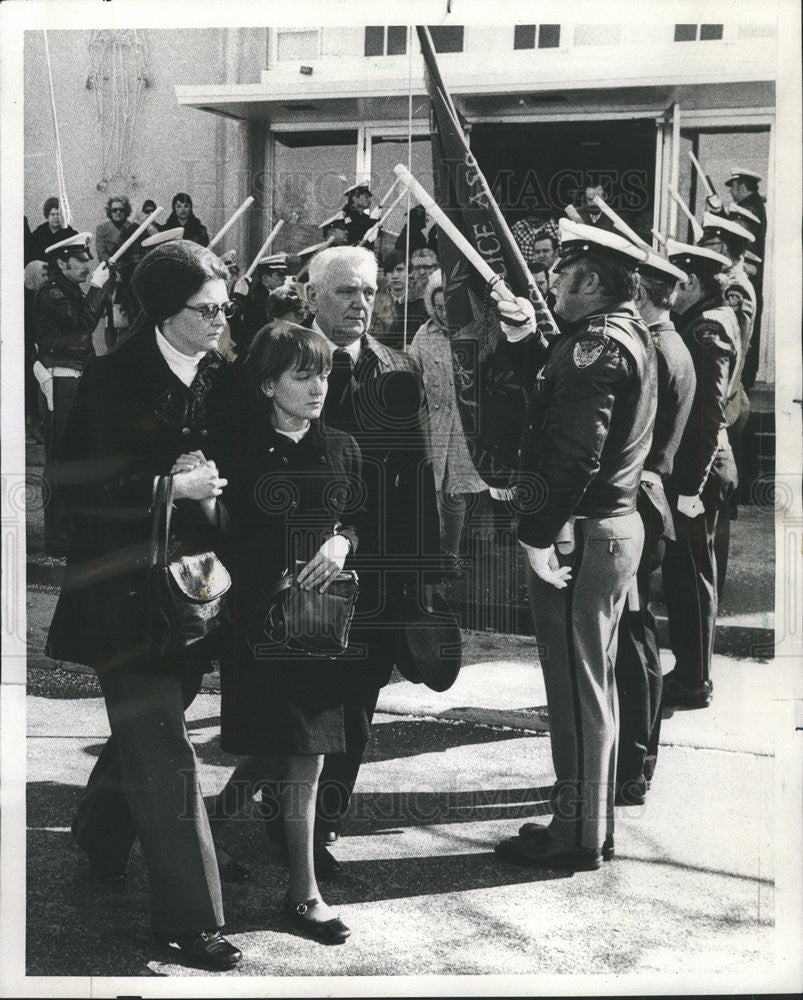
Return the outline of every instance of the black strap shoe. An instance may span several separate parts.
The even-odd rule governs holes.
[[[320,903],[320,899],[312,899],[297,903],[292,902],[289,897],[285,897],[284,904],[284,911],[295,927],[301,930],[307,935],[325,944],[342,944],[351,934],[351,930],[340,918],[336,917],[326,921],[316,921],[307,916],[307,913]]]
[[[155,933],[156,941],[168,947],[174,943],[185,956],[209,968],[227,970],[237,965],[242,957],[241,951],[226,940],[219,930],[209,931],[190,932],[178,934]]]

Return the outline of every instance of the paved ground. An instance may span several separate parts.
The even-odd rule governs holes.
[[[230,823],[229,835],[241,861],[253,869],[253,882],[225,891],[229,936],[246,954],[238,970],[217,978],[257,976],[536,976],[539,990],[565,974],[653,977],[667,993],[700,988],[714,975],[760,992],[776,976],[775,849],[779,815],[788,805],[775,787],[775,703],[796,687],[790,665],[716,658],[716,699],[706,711],[680,712],[665,720],[658,771],[645,808],[618,810],[615,859],[596,873],[535,872],[497,862],[491,849],[524,819],[547,813],[545,795],[553,779],[544,711],[543,683],[532,640],[468,633],[466,665],[452,690],[441,695],[402,681],[386,688],[347,833],[335,850],[347,869],[343,878],[326,886],[326,895],[355,932],[343,947],[328,948],[296,935],[279,914],[286,872],[253,816]],[[86,879],[85,861],[68,834],[69,817],[108,729],[102,702],[84,677],[84,691],[69,690],[77,677],[54,668],[31,667],[31,682],[62,697],[28,696],[28,974],[55,976],[204,976],[154,945],[148,934],[147,876],[137,850],[124,889],[98,888]],[[202,763],[202,785],[211,795],[224,784],[232,762],[218,747],[218,695],[205,691],[190,708],[191,734]],[[530,980],[515,979],[503,987],[511,993]],[[389,991],[410,986],[393,979]],[[339,979],[332,989],[353,992]]]

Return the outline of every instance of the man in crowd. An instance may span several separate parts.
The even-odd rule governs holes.
[[[661,721],[662,671],[658,648],[657,624],[651,608],[650,578],[661,564],[667,539],[675,540],[673,520],[663,485],[669,479],[692,403],[696,381],[691,355],[670,320],[670,309],[676,298],[678,282],[686,280],[686,274],[662,257],[651,253],[647,261],[639,266],[639,282],[634,301],[652,339],[657,359],[657,411],[652,444],[643,472],[636,505],[644,527],[645,541],[636,576],[638,600],[625,606],[619,627],[615,672],[619,710],[619,734],[617,758],[616,805],[642,805],[656,766]]]
[[[547,693],[553,762],[557,781],[552,794],[553,818],[548,826],[526,823],[515,836],[495,848],[500,858],[524,865],[593,870],[613,854],[616,712],[613,670],[619,621],[642,551],[643,529],[636,505],[643,466],[649,450],[656,411],[656,360],[650,336],[632,301],[638,285],[636,266],[646,255],[617,234],[561,219],[562,254],[555,270],[555,313],[567,323],[566,331],[556,342],[531,394],[529,421],[522,440],[520,478],[525,496],[539,496],[538,505],[521,502],[517,531],[528,560],[528,586]],[[509,319],[521,323],[527,300],[519,299],[516,304],[499,303],[507,340],[522,340],[535,324],[512,327]]]
[[[756,242],[750,248],[759,259],[755,266],[756,272],[753,281],[756,298],[756,305],[754,317],[754,331],[749,351],[745,360],[742,381],[745,387],[749,390],[755,381],[758,365],[758,355],[760,342],[761,319],[763,308],[763,264],[765,253],[767,222],[765,202],[758,189],[762,177],[759,173],[742,167],[734,166],[731,170],[731,176],[725,181],[737,206],[751,213],[759,221],[751,230]]]
[[[410,357],[381,343],[368,333],[377,287],[377,265],[373,254],[362,248],[327,248],[312,260],[306,298],[315,315],[313,328],[329,341],[334,354],[323,418],[326,424],[353,434],[362,452],[366,520],[355,565],[360,575],[360,597],[345,664],[351,659],[345,705],[346,753],[327,757],[319,785],[315,863],[318,877],[336,876],[341,867],[324,845],[336,841],[360,767],[380,689],[388,682],[393,668],[399,632],[398,612],[404,587],[422,583],[417,565],[423,556],[438,559],[439,526],[431,464],[427,460],[421,418],[423,391],[415,363]],[[382,567],[383,556],[404,569]],[[274,823],[270,823],[271,836],[281,837]]]
[[[534,246],[537,236],[542,233],[544,224],[533,206],[529,206],[524,217],[511,226],[511,233],[520,250],[525,261],[529,265],[535,262]]]
[[[557,255],[558,242],[556,237],[552,233],[543,227],[537,234],[533,242],[532,251],[532,260],[534,264],[541,264],[545,266],[548,272],[554,263]]]
[[[385,287],[378,292],[375,300],[370,329],[371,333],[384,344],[398,350],[403,350],[406,344],[410,343],[417,330],[427,318],[423,298],[408,298],[408,271],[403,252],[394,250],[384,256],[383,267],[385,275]]]
[[[36,294],[33,305],[33,325],[39,360],[33,369],[40,384],[39,404],[45,441],[44,497],[45,507],[45,548],[51,555],[66,555],[68,537],[67,514],[58,485],[53,481],[52,463],[76,395],[80,376],[85,366],[94,355],[92,336],[103,314],[112,286],[108,264],[104,262],[93,269],[89,243],[92,234],[84,232],[67,238],[48,247],[49,271],[48,281]],[[90,286],[85,296],[81,286],[91,274]]]
[[[287,253],[279,252],[260,258],[253,278],[240,277],[234,285],[232,297],[238,306],[237,312],[231,317],[229,324],[232,340],[241,354],[251,342],[255,334],[268,322],[267,313],[267,306],[270,293],[284,285],[288,270]]]
[[[703,709],[710,704],[713,690],[710,672],[718,604],[715,538],[720,511],[728,502],[737,485],[736,469],[727,433],[725,410],[740,365],[741,339],[736,317],[729,305],[721,305],[720,274],[730,266],[730,260],[722,254],[701,246],[693,247],[668,240],[667,250],[670,261],[688,274],[688,279],[680,286],[673,313],[674,323],[692,357],[696,378],[696,389],[689,417],[676,457],[668,491],[675,514],[676,541],[668,544],[663,566],[664,591],[667,604],[671,644],[675,659],[675,669],[664,677],[664,705]]]

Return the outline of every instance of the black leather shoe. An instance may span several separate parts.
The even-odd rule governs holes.
[[[324,880],[339,877],[343,872],[343,868],[339,861],[321,844],[315,844],[313,848],[313,854],[314,868],[316,877]]]
[[[614,804],[617,806],[639,806],[644,804],[648,787],[648,782],[643,775],[637,778],[618,783],[616,787]]]
[[[546,827],[536,823],[528,822],[519,827],[518,836],[522,838],[534,837],[538,838],[546,832]],[[609,835],[604,841],[601,850],[601,856],[603,861],[608,861],[612,860],[615,854],[613,835]]]
[[[574,871],[587,871],[598,870],[601,866],[602,860],[601,851],[588,848],[576,848],[563,844],[548,833],[545,828],[541,828],[540,834],[532,833],[524,837],[511,838],[498,844],[495,849],[495,854],[503,860],[530,867],[545,868],[567,868]]]
[[[209,931],[190,932],[178,934],[155,933],[156,940],[167,947],[175,943],[184,955],[210,968],[225,970],[231,969],[238,964],[242,957],[241,951],[232,945],[224,938],[219,930]]]
[[[662,705],[669,708],[689,708],[693,709],[706,708],[711,704],[713,687],[708,681],[697,687],[688,687],[679,683],[665,685],[662,697]]]
[[[351,934],[351,930],[343,921],[336,917],[324,922],[311,920],[306,914],[322,901],[313,899],[294,904],[288,897],[284,899],[284,911],[295,927],[301,930],[307,935],[326,944],[342,944]]]

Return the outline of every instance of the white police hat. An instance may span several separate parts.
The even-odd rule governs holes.
[[[565,218],[560,218],[559,225],[561,251],[557,266],[563,262],[580,257],[596,255],[625,264],[635,269],[638,265],[647,261],[650,251],[637,246],[620,234],[607,229],[574,222]]]
[[[681,243],[673,239],[669,238],[666,245],[667,256],[670,262],[685,271],[701,261],[719,265],[716,273],[731,267],[731,261],[724,255],[704,247]]]
[[[737,166],[731,166],[731,175],[724,183],[728,186],[741,179],[749,179],[757,181],[761,181],[762,178],[760,174],[755,171],[745,168]]]
[[[89,246],[92,235],[90,232],[81,232],[51,245],[45,250],[45,254],[51,259],[65,259],[71,256],[78,256],[85,253],[89,259],[93,259]]]
[[[181,239],[183,238],[184,231],[183,227],[176,227],[159,232],[142,240],[141,245],[144,249]]]
[[[287,271],[287,266],[288,254],[285,252],[278,252],[261,257],[259,261],[257,267],[275,271]]]
[[[761,221],[758,216],[734,202],[725,206],[725,213],[729,216],[734,216],[742,218],[755,225],[760,227]]]
[[[365,190],[369,195],[372,194],[370,187],[370,182],[368,179],[364,179],[347,188],[343,193],[344,197],[348,198],[348,196],[361,190]]]
[[[704,237],[708,235],[717,235],[734,236],[748,243],[754,242],[754,236],[745,228],[727,217],[709,212],[705,212],[703,216],[703,223]]]
[[[668,282],[684,281],[688,278],[685,272],[658,253],[650,252],[646,261],[638,264],[637,269],[640,274]]]

